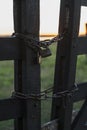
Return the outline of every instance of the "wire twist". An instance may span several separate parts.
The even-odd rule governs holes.
[[[42,46],[42,48],[46,48],[54,43],[62,40],[64,36],[65,33],[61,34],[63,35],[58,35],[54,37],[51,39],[47,39],[40,41],[34,38],[33,39],[33,35],[32,33],[32,38],[30,35],[26,35],[21,33],[13,33],[12,37],[13,36],[17,36],[16,37],[23,40],[27,43],[29,43],[28,46],[29,47],[35,46],[36,47],[40,49]]]
[[[15,97],[20,99],[24,99],[28,100],[26,99],[40,100],[44,100],[56,98],[65,98],[67,96],[71,97],[73,94],[74,93],[77,91],[78,91],[78,87],[75,85],[74,84],[74,88],[70,90],[60,91],[62,92],[53,93],[51,97],[49,94],[53,92],[53,87],[52,87],[40,92],[39,94],[33,94],[35,93],[29,94],[24,94],[20,92],[14,92],[12,93],[12,97]]]

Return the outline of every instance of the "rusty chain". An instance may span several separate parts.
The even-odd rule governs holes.
[[[15,33],[11,36],[14,36],[24,41],[25,45],[29,48],[31,48],[34,52],[39,53],[39,57],[40,56],[43,58],[50,56],[51,56],[51,50],[49,48],[50,44],[51,46],[52,44],[62,40],[64,36],[65,33],[64,33],[61,35],[56,35],[58,36],[51,38],[53,39],[48,39],[40,41],[36,39],[34,35],[32,34],[28,35],[30,34],[26,35],[21,33]]]
[[[16,36],[18,38],[25,40],[25,42],[27,42],[31,43],[32,41],[32,46],[37,46],[45,48],[46,47],[53,44],[54,43],[62,40],[65,33],[65,31],[62,35],[58,35],[54,37],[51,39],[47,39],[40,41],[32,37],[29,36],[31,35],[27,35],[20,33],[13,33],[12,36]],[[32,36],[33,36],[33,35],[32,34]]]
[[[20,92],[14,92],[12,93],[12,97],[15,97],[20,99],[24,99],[28,100],[26,99],[39,100],[44,100],[56,98],[63,98],[68,97],[66,96],[72,97],[73,93],[74,93],[79,90],[78,89],[78,88],[76,84],[75,84],[73,88],[74,89],[68,90],[66,90],[52,94],[52,96],[48,95],[53,92],[53,87],[47,89],[43,91],[38,94],[33,94],[35,93],[29,94],[24,94]]]

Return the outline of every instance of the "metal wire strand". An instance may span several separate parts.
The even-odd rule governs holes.
[[[33,94],[35,93],[29,94],[24,94],[20,92],[14,92],[12,93],[12,97],[15,97],[21,99],[27,99],[40,100],[44,100],[56,98],[65,98],[67,96],[72,96],[74,92],[75,93],[77,90],[78,92],[78,87],[74,85],[73,89],[69,90],[61,91],[62,92],[53,93],[51,97],[49,94],[53,92],[53,87],[52,87],[40,92],[39,94]]]
[[[29,48],[30,48],[36,53],[38,53],[38,56],[42,56],[40,57],[45,58],[52,55],[51,50],[49,48],[50,44],[51,46],[52,44],[57,42],[58,44],[58,41],[62,40],[64,36],[64,32],[62,35],[56,35],[58,36],[51,38],[53,39],[48,39],[41,41],[38,40],[37,37],[35,39],[35,35],[31,34],[30,35],[28,34],[29,35],[25,34],[19,33],[15,33],[11,36],[16,37],[19,39],[23,40],[24,41],[24,45]]]
[[[35,45],[36,47],[36,45],[40,47],[46,47],[50,45],[63,39],[64,35],[64,32],[62,35],[58,35],[54,37],[51,39],[47,39],[40,41],[32,37],[29,36],[31,35],[27,35],[20,33],[15,33],[11,36],[16,36],[18,38],[22,39],[26,42],[32,42],[32,45]],[[32,34],[32,36],[33,36],[33,35]]]

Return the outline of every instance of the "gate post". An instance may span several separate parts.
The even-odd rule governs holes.
[[[55,70],[54,87],[54,93],[62,93],[60,98],[54,99],[53,98],[52,109],[52,119],[58,118],[58,130],[71,130],[72,117],[73,103],[73,95],[71,91],[75,92],[76,87],[75,82],[76,67],[77,57],[77,41],[79,29],[80,15],[80,10],[81,0],[61,0],[60,15],[60,16],[59,34],[62,35],[63,35],[63,39],[60,41],[59,42],[57,50],[56,65]],[[63,92],[69,92],[68,94]]]
[[[29,41],[27,45],[25,44],[24,40],[20,40],[20,47],[21,45],[23,49],[21,50],[23,55],[22,60],[15,60],[15,90],[16,92],[20,92],[24,94],[36,94],[40,93],[40,66],[38,62],[37,63],[38,59],[37,53],[32,50],[32,49],[28,47]],[[14,27],[15,33],[20,33],[26,36],[39,40],[39,0],[14,0]],[[23,100],[23,105],[22,103],[23,111],[23,117],[20,118],[15,120],[15,130],[40,130],[41,128],[41,108],[40,101],[36,99],[37,100],[29,99],[25,99],[27,100]]]

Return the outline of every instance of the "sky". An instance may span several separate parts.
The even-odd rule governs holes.
[[[12,13],[13,9],[13,4],[12,6],[13,2],[12,0],[0,0],[0,35],[7,34],[9,33],[10,35],[13,31],[13,11]]]
[[[57,34],[58,32],[59,18],[60,4],[60,0],[40,0],[40,33],[43,34]],[[12,34],[14,32],[13,25],[13,0],[0,0],[0,35],[8,34]],[[80,32],[83,33],[85,30],[85,23],[87,23],[87,16],[86,18],[87,11],[87,7],[81,7],[81,15],[80,26],[81,24],[80,28]]]
[[[80,22],[80,31],[79,29],[80,33],[81,34],[85,34],[86,30],[85,25],[87,22],[87,7],[83,7],[82,5],[81,9],[81,13]]]
[[[60,3],[60,0],[40,0],[40,23],[41,21],[40,28],[40,33],[57,33],[58,32],[59,18]]]

